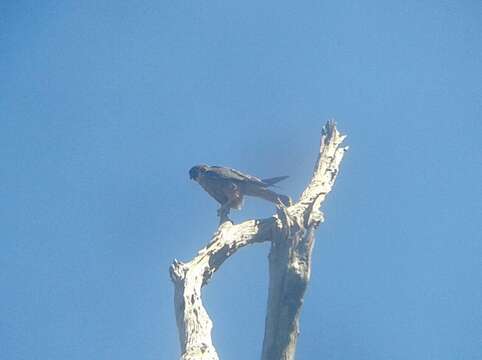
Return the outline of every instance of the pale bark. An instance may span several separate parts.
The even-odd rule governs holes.
[[[277,216],[281,224],[271,240],[271,250],[269,256],[269,283],[267,311],[262,356],[262,360],[290,360],[295,358],[296,343],[299,333],[299,319],[305,291],[310,277],[312,248],[314,244],[314,230],[323,220],[323,215],[319,208],[327,194],[331,191],[339,171],[339,165],[347,148],[340,147],[344,137],[337,130],[334,122],[328,122],[323,129],[320,150],[311,181],[296,204],[288,208],[278,207]]]
[[[334,122],[329,121],[323,128],[320,150],[311,181],[297,203],[287,208],[280,204],[277,208],[277,213],[271,218],[260,220],[250,220],[237,225],[231,223],[225,214],[221,214],[221,224],[208,245],[199,251],[197,256],[188,263],[182,263],[176,260],[171,264],[170,272],[175,288],[174,304],[181,346],[181,360],[217,360],[218,356],[211,340],[212,323],[202,303],[201,289],[227,258],[234,254],[238,249],[247,245],[260,242],[271,241],[271,248],[269,258],[269,279],[268,302],[262,356],[262,360],[283,360],[294,359],[299,328],[299,319],[305,291],[310,277],[311,259],[315,229],[323,220],[323,216],[319,208],[326,196],[331,190],[339,170],[339,166],[346,148],[340,146],[344,138],[337,130]]]

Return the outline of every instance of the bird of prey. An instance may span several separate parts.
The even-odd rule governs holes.
[[[282,195],[268,189],[271,186],[289,177],[285,176],[262,179],[249,175],[243,173],[237,170],[225,167],[202,165],[196,165],[189,170],[190,178],[198,182],[203,188],[208,193],[221,204],[218,215],[227,214],[231,208],[236,209],[241,209],[244,195],[258,197],[264,199],[276,204],[280,202],[287,206],[291,206],[291,200],[288,196]]]

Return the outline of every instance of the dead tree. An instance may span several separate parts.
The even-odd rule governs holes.
[[[291,360],[295,358],[296,343],[299,332],[299,319],[304,296],[310,276],[311,259],[315,230],[324,219],[319,207],[334,185],[341,161],[347,148],[340,146],[345,137],[339,133],[334,122],[330,121],[323,127],[319,154],[311,180],[298,201],[289,208],[279,204],[275,215],[267,219],[249,220],[239,224],[234,224],[228,219],[223,217],[219,227],[208,244],[191,261],[184,263],[175,260],[169,269],[175,290],[174,301],[176,318],[181,347],[181,360],[219,360],[211,339],[212,322],[202,303],[201,290],[225,261],[239,249],[247,245],[263,242],[271,242],[269,257],[269,279],[268,302],[261,360]]]

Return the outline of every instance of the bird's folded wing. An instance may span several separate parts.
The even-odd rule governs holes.
[[[235,169],[224,167],[215,166],[211,166],[205,175],[212,176],[217,176],[224,179],[228,180],[241,181],[245,181],[249,182],[254,183],[260,186],[269,186],[263,182],[258,178],[241,172]]]

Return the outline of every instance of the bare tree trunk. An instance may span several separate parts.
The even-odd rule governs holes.
[[[305,291],[310,277],[311,259],[315,229],[323,220],[323,215],[319,209],[321,204],[334,185],[344,153],[348,149],[340,146],[344,138],[337,130],[334,122],[330,121],[323,128],[319,155],[315,167],[311,181],[296,204],[286,207],[281,204],[277,206],[277,213],[271,218],[260,220],[250,220],[237,225],[232,224],[223,213],[221,224],[208,245],[199,251],[197,256],[188,263],[182,263],[176,260],[171,264],[170,272],[175,288],[174,304],[182,352],[181,360],[215,360],[219,359],[211,339],[212,322],[203,306],[201,298],[201,289],[227,258],[234,254],[239,248],[254,243],[271,241],[271,248],[269,258],[269,281],[268,302],[262,356],[262,360],[289,360],[295,358],[296,343],[299,332],[299,319]]]

